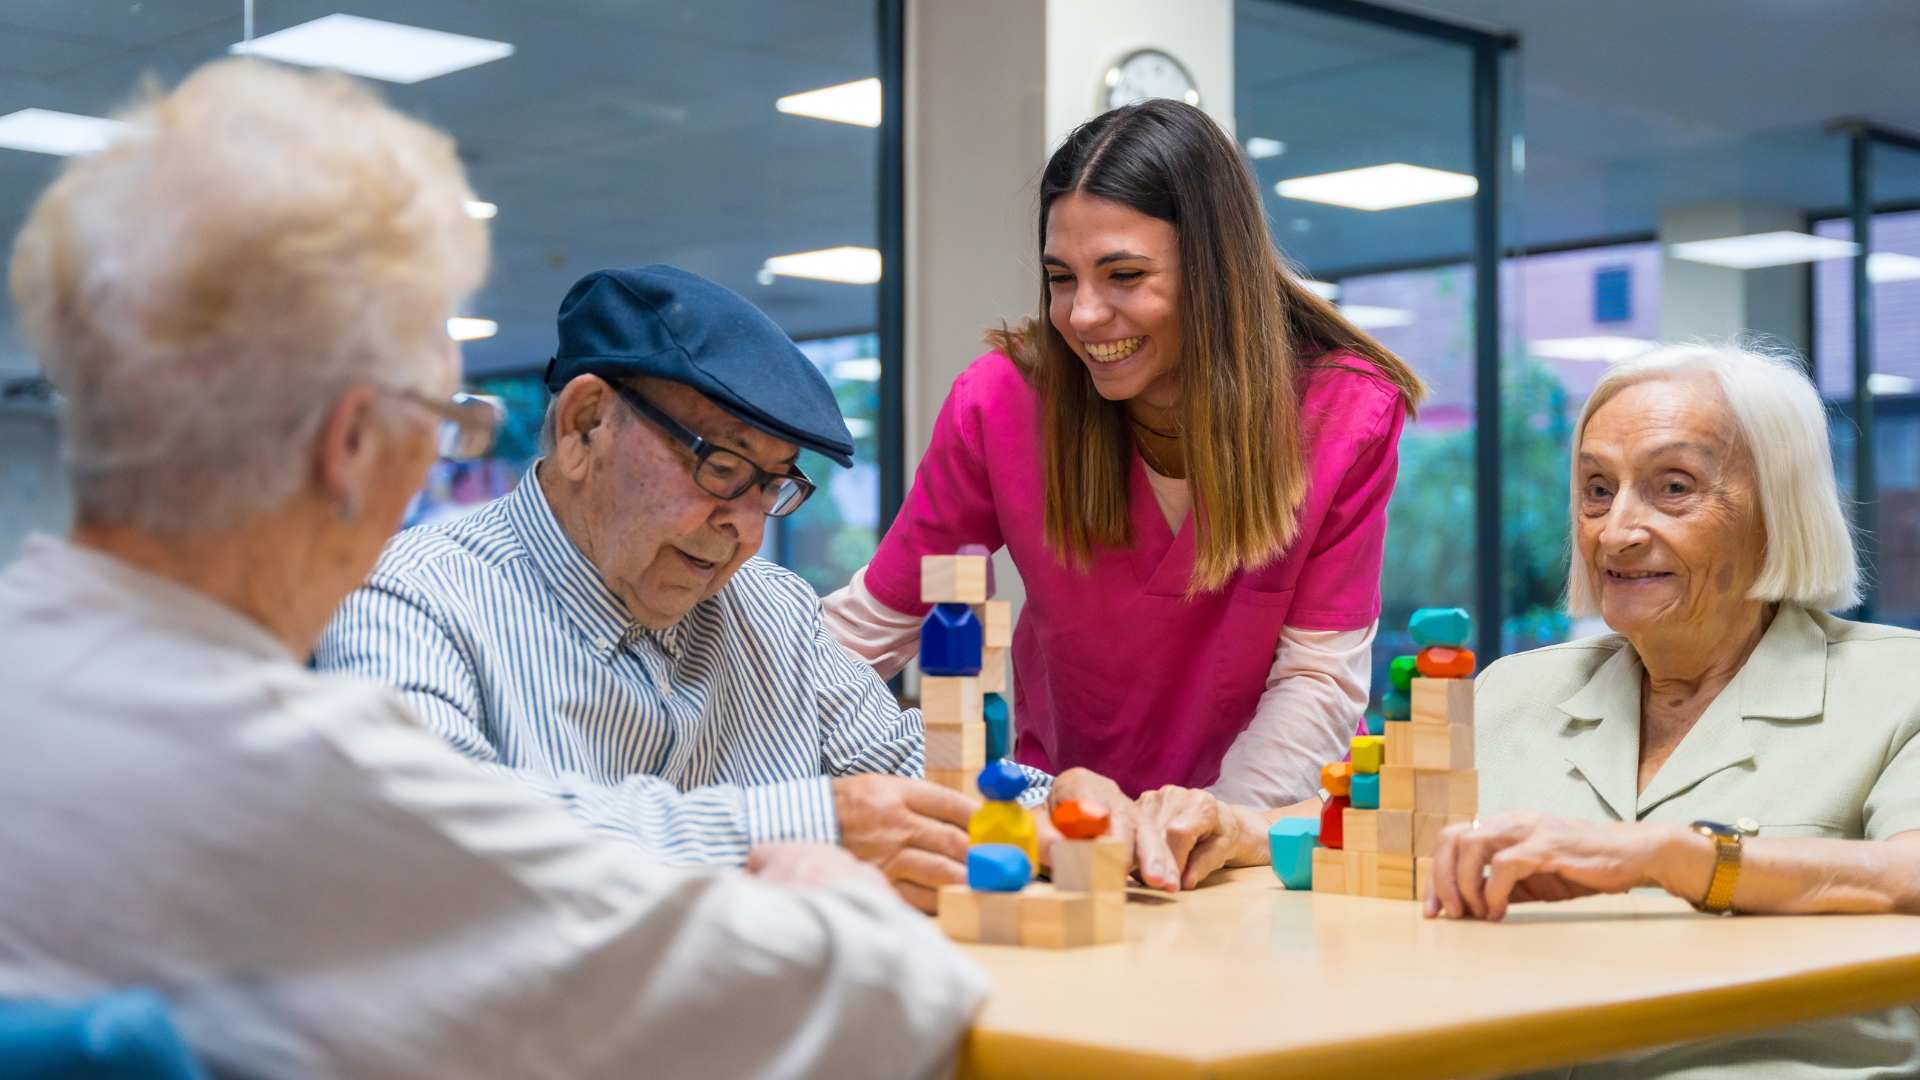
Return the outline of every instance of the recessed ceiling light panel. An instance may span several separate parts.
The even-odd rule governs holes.
[[[793,277],[847,284],[873,284],[880,280],[882,267],[880,251],[872,248],[849,246],[837,247],[770,257],[764,262],[762,275]]]
[[[1677,259],[1733,269],[1748,270],[1850,257],[1858,251],[1858,245],[1851,241],[1787,231],[1776,231],[1706,240],[1668,244],[1668,253]]]
[[[1401,309],[1377,306],[1349,304],[1340,306],[1341,313],[1360,330],[1374,330],[1408,326],[1415,322],[1413,312]]]
[[[1474,176],[1402,163],[1393,163],[1279,181],[1275,186],[1276,193],[1283,197],[1369,211],[1378,211],[1470,197],[1478,192],[1478,182]]]
[[[1655,342],[1645,339],[1621,336],[1586,336],[1536,340],[1528,343],[1528,350],[1536,357],[1569,361],[1612,362],[1629,358],[1654,348]]]
[[[452,317],[447,320],[447,332],[454,341],[469,341],[490,338],[497,334],[498,325],[497,321],[476,317]]]
[[[355,75],[401,84],[412,84],[511,56],[513,44],[351,15],[336,13],[229,47],[232,53],[264,57],[296,65],[335,69]]]
[[[859,80],[781,97],[776,100],[776,107],[781,113],[825,120],[857,126],[878,127],[882,118],[881,84],[877,77]]]
[[[129,126],[121,121],[36,108],[27,108],[0,117],[0,147],[61,156],[85,154],[99,151],[126,132]]]

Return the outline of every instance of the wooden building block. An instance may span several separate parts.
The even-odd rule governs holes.
[[[1131,850],[1129,845],[1115,840],[1060,840],[1054,841],[1050,854],[1052,859],[1051,876],[1055,887],[1062,890],[1095,893],[1125,891]]]
[[[984,648],[982,652],[978,677],[983,694],[988,693],[1002,694],[1006,692],[1007,682],[1007,658],[1008,650],[1004,648]]]
[[[971,795],[978,795],[977,780],[979,770],[953,769],[944,770],[928,769],[925,773],[925,779],[929,782],[948,789]]]
[[[1462,608],[1423,608],[1415,611],[1409,619],[1409,633],[1415,645],[1420,648],[1440,645],[1464,648],[1471,637],[1471,616]]]
[[[980,722],[928,725],[925,729],[925,766],[929,773],[936,771],[962,771],[977,774],[986,762],[986,724]]]
[[[982,720],[983,693],[978,676],[951,677],[930,676],[921,678],[921,704],[923,724],[929,727],[943,725],[953,726]]]
[[[980,940],[981,926],[980,907],[975,892],[963,883],[941,886],[938,895],[936,919],[940,928],[951,940],[961,942],[976,942]]]
[[[1049,815],[1053,825],[1064,838],[1071,840],[1095,840],[1107,834],[1111,827],[1111,813],[1105,805],[1089,800],[1065,799],[1054,804]]]
[[[1407,655],[1396,656],[1390,661],[1389,672],[1389,680],[1391,689],[1409,693],[1412,681],[1417,671],[1417,656]]]
[[[1125,892],[1093,893],[1094,917],[1094,944],[1110,944],[1124,940],[1125,912],[1127,897]]]
[[[1474,653],[1469,649],[1444,646],[1432,646],[1421,651],[1417,658],[1418,672],[1423,677],[1439,679],[1467,679],[1473,675],[1476,661]]]
[[[1377,810],[1380,804],[1380,777],[1377,773],[1357,773],[1352,778],[1350,788],[1351,805],[1357,809]]]
[[[1343,894],[1347,892],[1345,852],[1338,849],[1322,847],[1314,849],[1312,856],[1312,888],[1315,893]]]
[[[1297,891],[1311,890],[1312,884],[1312,853],[1317,847],[1319,824],[1317,818],[1283,817],[1274,822],[1268,829],[1270,864],[1275,874],[1287,889]]]
[[[1378,852],[1378,811],[1354,809],[1350,807],[1343,812],[1343,849],[1355,852]]]
[[[1417,770],[1460,770],[1474,768],[1474,727],[1463,724],[1412,724],[1412,765]]]
[[[1031,811],[1014,802],[989,799],[971,815],[968,828],[970,866],[983,847],[1010,846],[1024,853],[1030,865],[1030,873],[1037,871],[1040,865],[1036,828]]]
[[[1352,878],[1349,894],[1365,897],[1377,896],[1377,860],[1379,856],[1376,851],[1353,852],[1350,870],[1357,861],[1357,875]]]
[[[922,675],[955,677],[976,675],[980,672],[983,652],[982,629],[971,608],[960,604],[935,604],[921,624],[918,654]]]
[[[1390,722],[1405,721],[1409,719],[1411,714],[1411,702],[1409,691],[1393,688],[1383,695],[1380,710],[1384,718]]]
[[[986,727],[986,753],[989,760],[997,760],[1012,756],[1012,735],[1010,709],[1002,694],[983,692],[982,717]]]
[[[1473,724],[1473,682],[1468,679],[1438,679],[1420,678],[1413,681],[1411,719],[1414,724]]]
[[[928,603],[984,604],[988,599],[987,578],[988,558],[976,555],[929,555],[922,558],[921,586],[921,602]]]
[[[1433,859],[1427,856],[1420,856],[1415,859],[1415,900],[1424,901],[1431,890]]]
[[[1384,753],[1382,768],[1397,766],[1410,767],[1412,763],[1412,724],[1402,721],[1387,721],[1383,735]]]
[[[990,649],[1011,647],[1012,619],[1010,604],[1006,601],[989,600],[975,606],[974,611],[983,629],[983,647]]]
[[[1352,737],[1350,758],[1355,775],[1368,774],[1376,774],[1384,761],[1384,737],[1365,735]]]
[[[1380,774],[1380,809],[1384,811],[1393,810],[1413,811],[1417,809],[1416,797],[1415,770],[1409,765],[1385,765]]]
[[[1473,820],[1471,816],[1434,813],[1415,813],[1414,818],[1414,841],[1413,854],[1420,857],[1430,856],[1435,852],[1441,831],[1449,825],[1468,824]]]
[[[1095,938],[1095,907],[1093,894],[1083,892],[1062,891],[1043,885],[1028,889],[1021,896],[1019,940],[1022,946],[1048,948],[1068,948],[1092,945]]]
[[[1371,888],[1367,895],[1384,899],[1411,900],[1415,898],[1415,858],[1410,854],[1391,854],[1382,852],[1374,855],[1370,884]]]
[[[1019,944],[1024,892],[979,892],[960,884],[942,886],[937,903],[937,922],[942,931],[953,941],[986,944]]]
[[[1350,806],[1350,799],[1344,795],[1333,795],[1324,802],[1321,811],[1320,843],[1326,848],[1339,849],[1344,846],[1343,833],[1344,813]]]
[[[1411,855],[1414,851],[1414,813],[1409,810],[1383,810],[1378,812],[1376,819],[1376,830],[1378,849],[1382,854]]]
[[[1472,817],[1478,813],[1478,778],[1476,769],[1445,771],[1415,770],[1416,803],[1415,810],[1419,813],[1436,813]]]

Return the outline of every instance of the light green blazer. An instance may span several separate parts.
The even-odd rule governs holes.
[[[1581,819],[1681,823],[1699,819],[1758,822],[1760,835],[1884,840],[1920,825],[1920,632],[1844,620],[1784,603],[1752,655],[1642,791],[1637,790],[1642,664],[1623,635],[1606,635],[1506,657],[1489,666],[1478,678],[1475,709],[1481,816],[1516,808]],[[1752,1036],[1684,1046],[1543,1075],[1588,1077],[1751,1078],[1920,1077],[1920,1011],[1904,1008],[1884,1013],[1804,1024]]]

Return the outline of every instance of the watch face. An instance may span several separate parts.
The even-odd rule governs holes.
[[[1700,820],[1690,823],[1694,830],[1718,836],[1737,836],[1742,831],[1735,827],[1713,821]]]
[[[1179,62],[1164,52],[1148,49],[1130,54],[1109,70],[1106,78],[1107,88],[1105,97],[1107,108],[1114,108],[1156,98],[1179,100],[1197,106],[1200,100],[1193,78]]]

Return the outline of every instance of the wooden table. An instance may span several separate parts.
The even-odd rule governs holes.
[[[961,1075],[973,1077],[1119,1076],[1174,1077],[1470,1077],[1586,1061],[1636,1049],[1920,1001],[1920,916],[1710,917],[1666,896],[1595,897],[1566,903],[1515,905],[1504,924],[1421,919],[1417,903],[1285,892],[1265,867],[1227,872],[1200,890],[1163,899],[1138,889],[1130,896],[1126,944],[1063,951],[967,945],[996,985],[963,1054]]]

